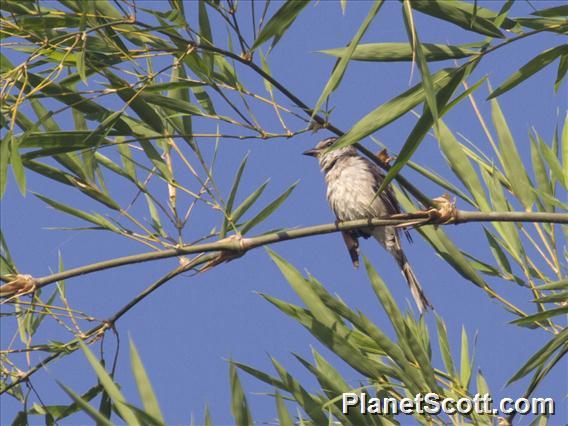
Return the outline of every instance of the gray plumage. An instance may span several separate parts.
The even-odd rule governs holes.
[[[374,196],[385,177],[379,168],[368,159],[359,155],[353,146],[327,151],[337,138],[331,137],[318,143],[315,148],[303,153],[318,158],[321,169],[325,176],[325,181],[327,185],[327,199],[338,220],[343,221],[370,218],[375,218],[400,213],[400,207],[390,187],[385,190],[378,197]],[[401,247],[398,229],[392,226],[366,228],[358,231],[344,232],[343,236],[354,265],[358,266],[358,237],[368,238],[372,236],[395,258],[410,288],[413,297],[421,314],[427,308],[432,306],[426,298],[422,289]]]

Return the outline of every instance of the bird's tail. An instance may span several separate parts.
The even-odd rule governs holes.
[[[433,307],[426,297],[423,290],[416,277],[407,259],[401,249],[394,255],[408,284],[412,295],[421,315],[425,310],[429,308],[433,309]]]

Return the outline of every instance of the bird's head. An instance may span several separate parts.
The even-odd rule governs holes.
[[[329,151],[329,148],[334,144],[338,137],[330,137],[321,141],[312,149],[303,152],[304,155],[312,156],[318,159],[321,169],[325,172],[331,169],[337,160],[342,157],[356,155],[356,151],[353,146],[349,146]]]

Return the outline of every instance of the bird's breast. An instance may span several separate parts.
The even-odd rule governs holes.
[[[384,213],[379,197],[375,197],[375,191],[376,183],[373,174],[362,164],[354,163],[356,164],[340,167],[336,166],[326,174],[327,192],[327,198],[331,207],[338,219],[342,221],[376,217]]]

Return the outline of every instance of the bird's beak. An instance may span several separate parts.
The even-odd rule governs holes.
[[[317,149],[312,149],[305,151],[301,154],[309,156],[316,157],[318,156],[319,152]]]

